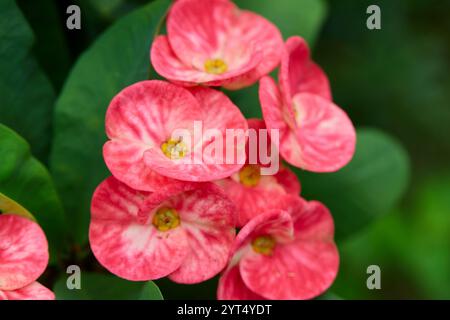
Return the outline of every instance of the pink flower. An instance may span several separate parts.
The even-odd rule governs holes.
[[[228,178],[215,182],[222,187],[227,195],[237,207],[238,213],[237,226],[241,227],[254,217],[272,208],[278,207],[283,201],[284,195],[288,193],[298,195],[300,192],[300,184],[296,176],[291,170],[286,167],[281,167],[275,175],[261,175],[261,170],[262,166],[259,156],[257,157],[258,163],[249,163],[249,147],[247,144],[247,162],[241,170]],[[249,129],[253,129],[259,133],[265,128],[264,121],[257,119],[248,119],[248,125]],[[269,151],[270,139],[268,139],[265,151]],[[259,155],[259,148],[251,151]],[[257,146],[259,146],[260,142],[258,133],[257,138]]]
[[[242,228],[236,239],[231,262],[219,280],[218,298],[235,300],[246,299],[309,299],[317,296],[324,292],[333,282],[338,271],[339,257],[337,249],[333,241],[334,231],[334,226],[332,218],[327,208],[320,203],[315,201],[307,202],[299,197],[291,196],[286,196],[285,206],[286,210],[272,210],[257,216]]]
[[[48,244],[44,233],[37,223],[22,217],[10,214],[2,214],[0,217],[0,300],[51,300],[55,299],[53,292],[43,286],[36,281],[46,269],[49,259]]]
[[[288,104],[292,104],[292,98],[299,93],[309,93],[317,95],[331,101],[332,97],[330,86],[328,79],[321,67],[311,60],[309,47],[304,39],[297,36],[289,38],[286,42],[285,47],[285,51],[282,57],[279,73],[279,78],[280,88],[283,94],[284,101]]]
[[[210,86],[224,86],[229,89],[238,89],[255,83],[260,77],[269,73],[279,64],[283,42],[280,32],[274,25],[262,17],[252,12],[238,9],[231,1],[219,0],[180,0],[173,4],[167,19],[167,36],[160,36],[155,39],[151,51],[151,61],[156,71],[161,75],[169,80],[187,85],[203,84]]]
[[[245,133],[247,129],[247,122],[238,108],[222,93],[213,89],[198,87],[189,90],[166,82],[154,80],[155,81],[143,81],[130,86],[119,93],[111,102],[106,115],[106,131],[110,140],[104,146],[103,153],[106,164],[114,176],[134,189],[149,191],[155,191],[163,186],[172,185],[176,182],[170,178],[188,181],[207,181],[224,178],[239,170],[242,166],[245,158]],[[221,153],[206,152],[215,142],[222,140],[223,158],[215,159]],[[242,143],[233,144],[226,141],[226,130],[234,130]],[[225,160],[225,154],[231,150],[236,156],[236,160],[231,162]],[[186,138],[173,136],[176,131],[185,131],[190,135]],[[212,130],[219,133],[219,137],[212,137],[207,134]]]
[[[356,134],[352,123],[345,112],[331,101],[331,95],[327,78],[321,69],[310,60],[308,47],[300,37],[294,37],[287,40],[285,52],[283,56],[279,75],[280,89],[270,77],[261,78],[259,94],[265,122],[268,129],[280,129],[280,153],[286,161],[295,166],[307,170],[317,172],[330,172],[337,171],[348,163],[354,155],[356,140]]]
[[[218,187],[211,183],[189,183],[178,185],[163,193],[152,193],[135,191],[111,176],[100,184],[93,196],[91,208],[90,243],[93,252],[99,262],[111,272],[123,278],[134,281],[146,281],[168,276],[171,280],[181,283],[196,283],[207,280],[221,271],[226,265],[235,236],[235,209],[232,203],[226,198]]]

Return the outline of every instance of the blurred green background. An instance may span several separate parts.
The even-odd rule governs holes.
[[[351,299],[450,299],[450,41],[450,1],[428,0],[386,0],[382,1],[350,0],[279,0],[241,0],[237,4],[261,12],[279,25],[284,34],[301,34],[311,43],[314,58],[329,75],[335,101],[347,111],[357,127],[366,126],[381,129],[396,138],[406,149],[411,161],[411,174],[406,194],[391,212],[382,216],[369,226],[338,242],[341,255],[341,266],[338,278],[330,291],[335,298]],[[35,35],[33,51],[39,64],[45,71],[58,97],[70,71],[81,54],[94,43],[98,36],[119,18],[149,1],[137,0],[119,0],[39,1],[19,0],[18,4]],[[166,280],[157,281],[165,298],[213,298],[217,278],[195,287],[175,285]],[[65,29],[66,7],[77,3],[82,9],[82,30],[69,30]],[[367,30],[366,25],[366,7],[374,3],[381,7],[382,30]],[[373,263],[381,267],[381,290],[368,290],[366,286],[366,268]],[[255,89],[250,87],[247,95],[254,97]],[[49,160],[45,155],[38,158],[45,163]],[[390,156],[382,153],[381,158]]]

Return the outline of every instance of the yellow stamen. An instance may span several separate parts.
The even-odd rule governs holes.
[[[240,183],[241,183],[245,186],[249,187],[253,187],[257,185],[259,183],[261,176],[260,166],[256,165],[248,164],[250,165],[245,165],[239,172],[239,177]]]
[[[204,65],[205,69],[205,70],[207,73],[219,75],[224,73],[227,71],[228,67],[226,63],[221,59],[207,59]]]
[[[254,251],[261,254],[266,255],[272,255],[276,242],[274,238],[270,236],[266,235],[267,236],[260,236],[254,239],[251,244]]]
[[[180,224],[180,218],[178,213],[175,209],[167,207],[160,207],[156,212],[153,217],[152,224],[160,231],[167,231],[175,228],[179,226]]]
[[[179,159],[183,158],[186,154],[187,153],[187,149],[186,145],[183,141],[179,140],[169,139],[161,145],[161,149],[165,156],[166,156],[171,159]]]

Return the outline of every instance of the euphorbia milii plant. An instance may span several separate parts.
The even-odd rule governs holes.
[[[281,64],[279,76],[279,87],[268,75],[260,80],[259,96],[264,118],[267,128],[280,130],[280,152],[283,158],[292,165],[309,171],[320,172],[331,172],[339,170],[351,160],[355,151],[356,133],[352,123],[345,112],[331,101],[331,95],[327,78],[321,69],[310,60],[309,50],[305,42],[299,37],[289,38],[286,44]]]
[[[274,209],[257,216],[241,229],[236,239],[231,262],[219,281],[218,298],[235,300],[246,299],[308,299],[316,297],[325,291],[333,282],[337,273],[339,262],[339,255],[333,240],[334,232],[334,225],[333,220],[327,208],[322,204],[316,201],[308,202],[296,196],[287,195],[282,209]]]
[[[139,82],[122,90],[111,102],[106,115],[106,131],[110,140],[105,144],[103,152],[106,164],[114,176],[131,187],[139,190],[154,191],[166,185],[175,184],[175,179],[190,181],[209,181],[227,177],[241,168],[245,161],[245,135],[247,128],[247,122],[238,108],[221,92],[207,88],[193,88],[189,90],[167,82],[155,80]],[[236,143],[227,143],[226,132],[233,132],[237,138]],[[221,142],[213,152],[205,152],[213,146],[215,141]],[[233,153],[232,161],[226,162],[227,151]],[[220,152],[223,158],[215,159]],[[217,135],[210,135],[211,131]]]
[[[36,281],[46,269],[49,260],[48,245],[45,234],[37,223],[29,219],[16,215],[5,213],[0,215],[0,300],[50,300],[54,299],[54,293]]]
[[[272,208],[280,206],[285,194],[291,194],[298,195],[300,192],[300,184],[296,175],[288,168],[284,166],[280,167],[274,175],[263,175],[261,169],[267,165],[262,164],[260,157],[263,154],[267,155],[268,152],[278,152],[277,148],[272,150],[270,138],[267,136],[267,131],[261,131],[266,129],[263,121],[259,119],[249,119],[248,124],[249,130],[254,130],[255,134],[253,138],[249,138],[247,146],[247,160],[245,165],[237,172],[225,179],[216,182],[223,188],[227,195],[236,205],[238,209],[237,227],[242,227],[250,220],[257,215]],[[257,149],[251,150],[249,144],[255,138]],[[251,153],[256,154],[255,163],[249,159]],[[260,137],[266,136],[265,144]],[[261,136],[260,133],[266,133]],[[263,153],[260,149],[264,149]]]
[[[89,235],[91,248],[99,262],[112,273],[129,280],[140,281],[156,279],[167,276],[173,281],[181,283],[196,283],[207,280],[221,271],[227,263],[235,235],[235,207],[216,185],[212,183],[180,184],[166,190],[162,193],[152,193],[134,190],[111,176],[99,185],[93,196],[91,211],[92,216]]]
[[[167,18],[167,36],[158,36],[151,47],[151,61],[156,71],[164,77],[179,84],[188,85],[201,84],[211,86],[223,86],[229,89],[238,89],[255,83],[258,79],[272,71],[279,64],[283,42],[281,35],[277,27],[264,18],[252,12],[238,9],[231,0],[179,0],[174,3]]]
[[[144,281],[167,277],[176,282],[190,284],[202,282],[222,272],[218,290],[218,299],[309,299],[320,295],[331,285],[338,271],[339,257],[334,241],[334,224],[330,213],[324,205],[316,201],[307,201],[300,197],[300,182],[290,168],[279,161],[280,156],[291,165],[314,172],[333,172],[350,162],[355,150],[356,134],[352,123],[345,112],[333,103],[329,82],[325,73],[311,58],[307,43],[301,37],[291,37],[284,44],[280,31],[270,22],[257,14],[239,9],[231,0],[174,0],[167,16],[167,34],[157,36],[151,46],[150,57],[153,68],[170,82],[151,80],[138,82],[124,89],[113,98],[106,113],[106,131],[108,139],[103,148],[104,161],[112,174],[95,189],[91,204],[90,245],[97,260],[108,270],[118,276],[133,281]],[[246,120],[238,107],[226,96],[226,92],[210,88],[215,86],[235,90],[258,83],[263,119]],[[268,74],[279,65],[278,85]],[[236,227],[242,228],[235,240]]]

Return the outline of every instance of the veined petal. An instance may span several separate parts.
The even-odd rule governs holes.
[[[168,16],[167,22],[168,38],[158,38],[152,48],[151,57],[152,62],[157,72],[175,82],[186,84],[201,83],[211,86],[223,85],[230,89],[238,89],[252,84],[275,68],[279,64],[283,42],[279,30],[271,23],[262,17],[251,12],[239,10],[232,1],[214,0],[183,0],[175,3],[172,7]],[[219,62],[220,70],[208,70],[208,63],[212,61]]]
[[[235,265],[224,272],[220,277],[218,286],[217,295],[217,300],[265,300],[262,296],[258,295],[247,288],[240,275],[239,266]]]
[[[167,186],[178,185],[179,181],[162,175],[153,170],[144,163],[144,154],[147,149],[142,144],[130,142],[126,143],[116,140],[111,140],[106,142],[103,148],[103,155],[106,164],[116,178],[124,182],[129,186],[135,189],[155,192],[160,191]]]
[[[168,277],[174,281],[181,283],[196,283],[207,280],[220,272],[225,266],[228,260],[235,235],[235,207],[222,192],[218,187],[211,183],[191,184],[185,189],[179,189],[179,192],[171,192],[167,197],[162,194],[155,194],[149,197],[144,208],[144,212],[152,212],[157,208],[162,206],[175,209],[180,217],[180,226],[186,233],[188,243],[187,254],[181,266]]]
[[[47,266],[49,258],[48,245],[47,240],[43,231],[37,223],[17,215],[3,214],[0,217],[0,290],[15,290],[23,287],[33,282],[43,273]]]
[[[296,36],[289,38],[286,42],[279,73],[279,81],[282,94],[283,92],[284,101],[287,105],[291,105],[293,96],[299,93],[309,93],[318,95],[328,100],[332,100],[330,85],[327,77],[321,68],[311,60],[310,51],[306,42],[303,38]]]
[[[336,247],[333,242],[305,241],[297,241],[290,243],[277,245],[274,250],[272,255],[262,255],[249,249],[239,263],[241,276],[244,282],[249,289],[263,296],[268,299],[310,299],[319,295],[325,291],[333,282],[336,276],[339,262],[339,257]]]
[[[128,87],[119,93],[112,101],[108,109],[106,117],[106,130],[110,140],[104,145],[104,159],[109,169],[116,178],[133,187],[140,190],[154,191],[162,183],[171,183],[168,179],[163,178],[152,172],[151,168],[146,167],[143,159],[145,151],[154,150],[162,154],[161,145],[168,140],[177,129],[182,129],[192,132],[195,120],[201,119],[202,111],[196,100],[189,91],[166,82],[154,80],[140,82]]]
[[[334,235],[334,224],[332,216],[327,207],[317,201],[308,201],[302,207],[292,211],[292,214],[294,222],[295,238],[301,240],[315,239],[319,241],[333,241]]]
[[[158,230],[151,224],[151,220],[143,222],[138,215],[141,206],[144,202],[147,194],[131,189],[111,176],[101,184],[94,193],[91,208],[91,221],[89,235],[91,248],[98,261],[111,272],[123,278],[134,281],[144,281],[156,279],[166,276],[178,268],[186,257],[188,246],[187,238],[183,229],[178,227],[168,231],[162,232]]]
[[[249,221],[256,216],[264,213],[269,210],[282,207],[285,203],[285,194],[290,193],[298,196],[300,189],[297,177],[288,168],[281,168],[279,172],[273,176],[261,176],[257,186],[246,186],[239,182],[239,174],[235,174],[229,178],[220,180],[216,182],[224,191],[227,195],[238,208],[238,219],[237,226],[242,227]]]
[[[233,254],[238,253],[241,249],[244,252],[251,251],[251,248],[245,249],[248,244],[258,236],[271,236],[278,242],[284,243],[293,241],[294,237],[293,222],[292,218],[289,212],[281,209],[274,209],[266,212],[255,217],[246,224],[239,232],[236,238],[233,248]]]
[[[167,30],[170,44],[179,59],[186,65],[192,66],[200,70],[203,69],[204,64],[207,59],[219,57],[228,39],[228,32],[235,20],[234,16],[238,14],[237,8],[231,1],[211,0],[183,0],[175,3],[170,10],[167,20]]]
[[[173,160],[168,158],[157,150],[148,150],[143,157],[146,165],[162,175],[186,181],[209,181],[226,177],[239,170],[245,162],[245,147],[247,123],[239,109],[221,92],[207,88],[194,88],[190,90],[203,110],[203,115],[198,123],[198,136],[194,135],[191,140],[192,150],[185,158]],[[234,133],[238,138],[232,140]]]
[[[293,105],[295,109],[297,126],[296,135],[298,144],[301,148],[301,158],[291,156],[296,153],[286,151],[290,147],[295,149],[295,145],[280,147],[280,151],[282,155],[289,163],[307,170],[317,172],[331,172],[336,171],[345,166],[352,158],[355,151],[356,137],[356,133],[351,121],[345,112],[340,108],[331,102],[319,96],[305,93],[301,94],[297,94],[293,99]]]
[[[187,87],[202,84],[209,86],[220,86],[225,84],[238,82],[244,75],[252,71],[261,61],[263,55],[259,52],[252,53],[252,58],[239,69],[231,70],[221,74],[214,74],[206,72],[203,67],[198,69],[189,64],[187,65],[182,62],[175,54],[170,45],[167,36],[160,35],[154,41],[151,50],[151,62],[157,73],[174,83]]]
[[[286,112],[283,108],[283,103],[280,92],[274,80],[271,77],[267,76],[260,79],[259,93],[259,97],[263,115],[266,126],[270,133],[270,129],[279,130],[280,140],[289,133],[289,126],[294,127],[295,123],[294,112]],[[282,142],[280,141],[280,149],[282,146]]]
[[[301,185],[295,173],[287,167],[281,167],[279,171],[275,176],[277,180],[278,184],[280,184],[286,192],[287,193],[295,195],[299,195],[301,191]]]
[[[339,255],[333,240],[334,227],[332,218],[327,208],[320,203],[315,201],[308,202],[304,201],[302,206],[292,207],[291,214],[294,222],[295,240],[291,242],[276,244],[272,255],[263,255],[251,250],[247,250],[239,262],[241,275],[244,282],[251,290],[269,299],[309,299],[317,296],[324,292],[333,282],[337,274],[339,263]]]
[[[109,138],[114,139],[138,142],[149,147],[155,146],[159,147],[162,142],[170,136],[175,129],[188,127],[192,126],[193,122],[201,117],[201,108],[197,102],[189,91],[167,82],[156,80],[149,80],[136,83],[124,89],[114,97],[109,106],[106,115],[106,131]]]
[[[257,81],[262,77],[268,74],[277,67],[280,62],[283,43],[281,34],[277,27],[261,16],[249,11],[242,10],[238,16],[238,20],[233,26],[228,37],[227,47],[224,49],[225,55],[225,60],[231,60],[231,57],[237,57],[236,51],[251,45],[254,51],[260,53],[261,57],[260,63],[253,69],[231,83],[223,85],[228,89],[235,90],[251,85]],[[250,58],[255,60],[255,57]]]
[[[15,290],[7,291],[0,291],[0,300],[4,299],[5,300],[55,300],[55,294],[50,290],[44,286],[37,282],[32,282],[32,283],[24,287]]]

